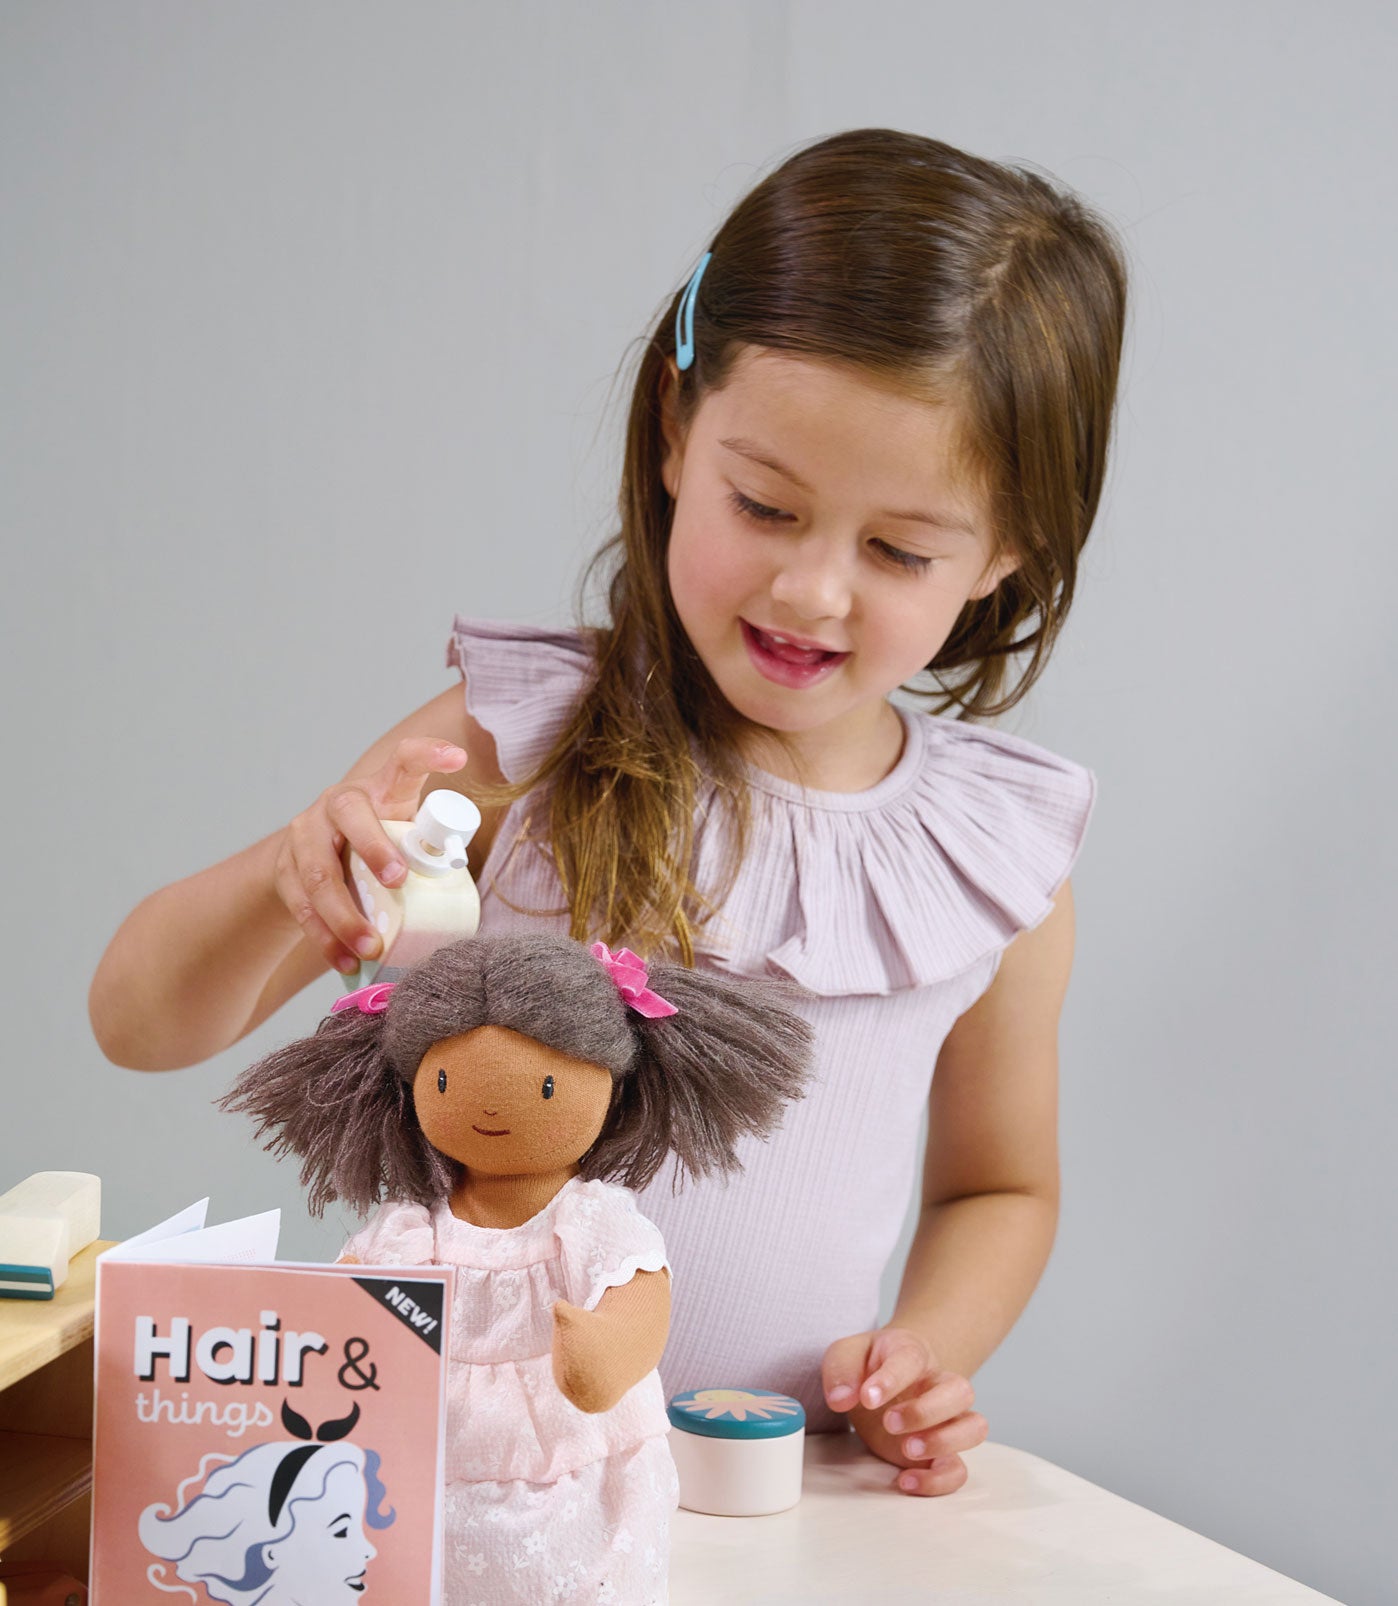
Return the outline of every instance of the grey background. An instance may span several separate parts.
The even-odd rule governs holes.
[[[608,389],[629,344],[687,276],[730,203],[797,143],[847,126],[899,125],[1054,172],[1118,222],[1133,256],[1135,304],[1115,467],[1066,639],[1036,694],[1004,724],[1095,768],[1102,798],[1078,872],[1079,950],[1062,1033],[1065,1207],[1054,1261],[1029,1311],[978,1381],[992,1431],[1351,1603],[1393,1600],[1392,1035],[1380,994],[1393,952],[1394,630],[1392,199],[1395,27],[1377,4],[863,4],[91,4],[6,2],[0,10],[0,231],[7,851],[0,1185],[47,1166],[102,1174],[107,1235],[126,1235],[208,1191],[219,1219],[280,1203],[287,1255],[328,1256],[340,1225],[307,1221],[291,1167],[277,1167],[210,1103],[249,1058],[312,1026],[336,989],[328,978],[236,1050],[194,1070],[148,1077],[108,1066],[88,1034],[85,989],[109,934],[142,896],[285,823],[395,720],[451,682],[441,657],[452,612],[562,620],[581,561],[608,529],[624,393]]]

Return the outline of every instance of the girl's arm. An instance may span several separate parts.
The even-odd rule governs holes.
[[[828,1350],[823,1374],[827,1399],[834,1408],[846,1411],[870,1450],[899,1466],[920,1466],[908,1487],[914,1493],[945,1493],[959,1486],[967,1474],[958,1454],[985,1438],[985,1420],[970,1410],[974,1396],[968,1379],[1000,1343],[1027,1303],[1047,1261],[1056,1229],[1059,1193],[1057,1138],[1058,1023],[1072,965],[1075,926],[1071,885],[1065,881],[1046,920],[1008,945],[991,987],[953,1026],[939,1054],[931,1094],[921,1213],[892,1319],[883,1330],[838,1341]]]
[[[1063,884],[1047,919],[1009,944],[991,987],[953,1026],[939,1054],[930,1099],[921,1214],[892,1322],[924,1335],[944,1367],[968,1377],[991,1355],[1019,1317],[1045,1268],[1054,1237],[1058,1211],[1058,1026],[1073,961],[1074,913],[1070,883]]]
[[[626,1285],[607,1289],[592,1312],[559,1300],[554,1306],[553,1371],[560,1390],[578,1409],[591,1413],[608,1410],[659,1364],[668,1336],[670,1312],[670,1281],[668,1271],[638,1271]]]
[[[466,712],[459,684],[435,697],[380,738],[342,778],[294,822],[211,867],[150,894],[122,923],[99,962],[89,993],[90,1021],[102,1052],[116,1064],[132,1069],[165,1070],[197,1064],[242,1038],[331,964],[330,955],[356,926],[373,935],[350,901],[337,855],[345,836],[329,819],[342,796],[358,813],[349,838],[376,869],[393,847],[373,819],[372,801],[402,790],[409,819],[416,800],[432,785],[468,791],[468,780],[501,780],[493,739]],[[430,738],[454,744],[467,752],[465,774],[432,772],[426,758],[402,763],[398,743],[416,738],[420,754],[433,753]],[[288,902],[288,834],[296,831],[303,854],[310,842],[314,872],[294,914]],[[473,865],[483,864],[500,812],[483,810],[483,822],[470,851]],[[340,795],[336,788],[350,781],[362,783]]]

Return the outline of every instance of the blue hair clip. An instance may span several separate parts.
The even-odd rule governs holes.
[[[712,252],[706,252],[699,263],[685,291],[676,315],[676,360],[680,370],[687,370],[693,363],[695,354],[693,330],[694,306],[700,281],[712,256]]]

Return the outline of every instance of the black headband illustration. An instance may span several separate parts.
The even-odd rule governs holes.
[[[350,1413],[344,1417],[322,1423],[314,1433],[308,1421],[283,1401],[281,1415],[283,1426],[295,1438],[319,1441],[300,1445],[289,1451],[279,1464],[271,1481],[268,1504],[269,1521],[275,1527],[288,1496],[301,1469],[323,1444],[344,1438],[351,1432],[359,1419],[360,1411],[358,1403],[354,1403]]]

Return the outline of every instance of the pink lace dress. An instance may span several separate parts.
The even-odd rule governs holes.
[[[608,1412],[585,1414],[565,1399],[552,1376],[552,1307],[559,1299],[593,1310],[607,1289],[668,1265],[660,1232],[638,1211],[632,1193],[611,1183],[573,1179],[532,1219],[516,1228],[486,1229],[454,1217],[445,1202],[434,1209],[400,1202],[387,1202],[345,1248],[364,1264],[450,1264],[457,1268],[449,1347],[444,1566],[444,1606],[494,1606],[498,1603],[605,1602],[634,1606],[665,1601],[670,1515],[677,1505],[677,1478],[666,1438],[669,1428],[659,1374],[652,1370]]]

